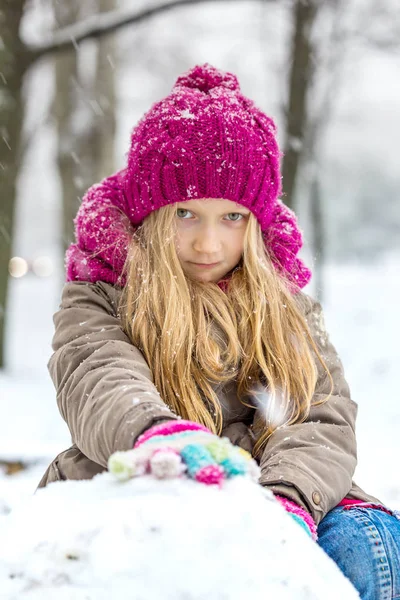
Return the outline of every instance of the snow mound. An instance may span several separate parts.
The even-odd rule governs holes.
[[[72,481],[52,483],[1,519],[0,538],[0,600],[157,600],[232,600],[276,598],[280,600],[354,600],[360,596],[331,560],[285,512],[268,491],[244,478],[227,481],[221,490],[188,480],[159,481],[147,476],[120,483],[107,472],[89,481]]]

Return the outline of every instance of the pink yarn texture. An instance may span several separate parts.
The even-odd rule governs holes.
[[[198,471],[195,478],[197,482],[203,483],[207,485],[216,485],[221,484],[224,478],[224,471],[222,467],[218,465],[207,465]]]
[[[277,495],[275,497],[284,508],[288,512],[295,514],[301,518],[302,518],[310,530],[312,538],[315,542],[318,539],[317,528],[316,524],[311,515],[305,510],[296,503],[288,499],[288,498]]]
[[[187,431],[200,431],[210,433],[210,430],[204,426],[195,422],[182,419],[178,419],[167,423],[163,423],[153,426],[147,430],[139,437],[134,445],[135,450],[148,440],[155,436],[164,435],[169,435]]]
[[[221,198],[237,202],[251,210],[260,224],[266,245],[277,269],[299,288],[305,287],[311,277],[311,273],[297,255],[302,245],[302,237],[295,215],[278,199],[281,192],[280,155],[274,122],[241,93],[239,83],[234,74],[222,71],[207,63],[195,67],[178,77],[170,94],[154,104],[133,129],[125,168],[90,188],[84,197],[74,222],[76,242],[69,247],[66,254],[67,280],[102,281],[123,286],[127,283],[120,276],[126,258],[129,242],[136,228],[151,212],[169,204],[197,198]]]

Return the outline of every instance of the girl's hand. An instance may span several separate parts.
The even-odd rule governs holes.
[[[139,437],[132,450],[121,452],[116,452],[110,456],[108,463],[108,469],[117,479],[124,480],[146,474],[151,474],[157,478],[164,479],[184,476],[209,485],[214,484],[221,485],[224,480],[241,475],[258,482],[260,471],[258,466],[249,453],[231,443],[228,438],[220,438],[205,427],[193,422],[179,419],[153,426]]]

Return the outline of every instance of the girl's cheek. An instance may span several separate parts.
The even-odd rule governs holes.
[[[193,224],[185,222],[178,222],[177,229],[178,236],[180,235],[183,237],[187,236],[190,232],[191,236],[195,230]]]

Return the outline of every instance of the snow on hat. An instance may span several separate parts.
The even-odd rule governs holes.
[[[135,228],[152,212],[166,205],[191,199],[220,198],[237,202],[250,209],[260,224],[266,245],[277,269],[300,288],[308,283],[311,273],[297,256],[302,244],[302,237],[294,214],[278,199],[281,192],[280,156],[274,121],[255,106],[253,101],[242,95],[236,76],[205,63],[192,69],[178,77],[170,94],[152,105],[133,130],[125,169],[89,189],[83,200],[75,220],[76,244],[72,244],[66,253],[67,280],[103,280],[116,283],[120,274],[131,236]]]

